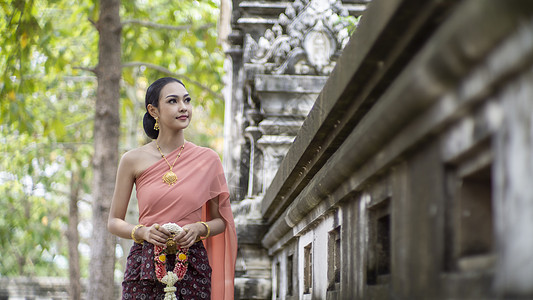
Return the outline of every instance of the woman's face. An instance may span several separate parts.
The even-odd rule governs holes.
[[[189,124],[192,117],[192,110],[191,99],[185,87],[177,82],[170,82],[163,87],[159,96],[159,119],[160,127],[172,130],[176,130],[185,129]]]

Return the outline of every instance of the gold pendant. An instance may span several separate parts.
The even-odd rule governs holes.
[[[162,176],[163,181],[169,185],[169,186],[175,184],[177,181],[177,177],[175,173],[171,171],[167,171],[169,172],[165,173],[163,177]]]

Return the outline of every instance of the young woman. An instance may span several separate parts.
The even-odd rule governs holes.
[[[182,82],[174,78],[166,77],[157,80],[147,90],[145,104],[147,110],[143,122],[145,132],[154,141],[124,154],[120,161],[108,223],[108,230],[117,236],[134,240],[127,262],[123,284],[123,299],[171,299],[173,293],[177,299],[233,299],[234,270],[237,248],[235,226],[230,206],[228,189],[219,157],[213,150],[195,145],[184,140],[184,131],[190,123],[192,116],[191,98]],[[124,220],[134,183],[139,207],[139,224],[129,224]]]

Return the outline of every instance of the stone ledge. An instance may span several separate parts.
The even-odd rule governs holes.
[[[261,92],[265,91],[272,92],[301,93],[319,93],[327,80],[328,76],[316,76],[294,75],[275,75],[257,74],[255,77],[255,85],[254,87],[256,92]]]

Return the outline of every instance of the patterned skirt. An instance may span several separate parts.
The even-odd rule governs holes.
[[[122,285],[122,299],[163,300],[165,294],[163,290],[165,285],[158,281],[155,274],[154,253],[154,245],[144,241],[143,245],[134,243],[127,258],[127,263],[124,278]],[[178,289],[175,293],[177,299],[185,300],[196,299],[210,299],[211,283],[211,268],[209,264],[207,253],[202,242],[198,242],[189,248],[188,268],[185,277],[174,285]],[[172,270],[175,262],[175,255],[167,255],[167,270]]]

